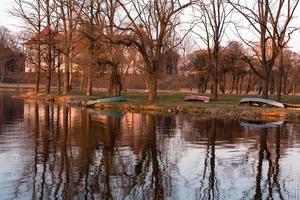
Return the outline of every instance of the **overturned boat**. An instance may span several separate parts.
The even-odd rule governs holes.
[[[259,106],[265,106],[281,108],[285,108],[284,104],[282,103],[267,99],[259,98],[242,98],[240,101],[240,105],[244,105]]]
[[[101,98],[93,100],[90,100],[85,103],[86,106],[92,106],[98,103],[107,103],[122,102],[128,100],[125,97],[121,96],[117,96],[115,97],[111,97]]]
[[[209,102],[211,101],[211,97],[205,96],[192,95],[190,96],[186,96],[184,99],[184,101],[194,101],[205,102]]]

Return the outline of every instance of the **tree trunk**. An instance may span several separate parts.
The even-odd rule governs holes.
[[[40,82],[40,69],[37,69],[36,76],[35,91],[37,94],[39,92]]]
[[[283,94],[286,95],[287,93],[287,83],[288,85],[287,80],[288,80],[287,77],[286,72],[283,76]]]
[[[239,74],[236,79],[235,88],[236,92],[234,93],[238,94],[238,87],[240,79],[240,78]]]
[[[120,96],[122,92],[123,88],[121,77],[118,73],[117,78],[116,82],[117,80],[116,87],[117,85],[116,92],[116,96]]]
[[[47,76],[46,93],[49,94],[50,94],[51,88],[52,69],[52,62],[54,62],[53,57],[51,44],[52,42],[52,33],[50,30],[49,35],[47,39],[48,41],[47,48]],[[51,25],[51,17],[49,0],[47,0],[46,2],[45,0],[46,6],[46,14],[47,26],[50,27]]]
[[[117,90],[117,67],[114,65],[110,66],[112,67],[111,78],[112,84],[111,91],[112,89],[111,94],[112,96],[116,96]]]
[[[67,53],[65,56],[64,54],[64,61],[65,65],[64,74],[64,80],[63,91],[63,95],[67,95],[69,92],[69,83],[70,77],[69,68],[70,64],[69,66],[70,62],[69,64],[70,61],[69,56]]]
[[[239,89],[239,94],[242,94],[243,86],[244,79],[244,75],[242,75],[241,78]]]
[[[198,89],[198,93],[201,93],[203,90],[203,81],[204,80],[200,79],[199,78],[197,86]]]
[[[69,79],[69,91],[73,90],[72,89],[73,75],[73,63],[72,54],[70,60],[70,65],[68,66],[70,66],[69,70],[70,68]]]
[[[36,76],[36,81],[35,92],[37,93],[39,92],[40,84],[40,79],[41,63],[41,48],[39,43],[38,46],[38,53],[37,58],[38,56],[37,60],[38,59],[37,67]]]
[[[295,96],[295,91],[296,85],[294,80],[293,82],[292,86],[293,84],[293,88],[292,93],[293,91],[292,95]]]
[[[252,73],[249,73],[248,77],[249,76],[246,90],[246,94],[249,94],[250,90],[251,92],[252,86]]]
[[[268,99],[269,84],[269,75],[265,75],[262,80],[262,92],[261,90],[262,94],[262,98],[267,99]]]
[[[92,74],[91,69],[89,69],[88,74],[87,84],[86,95],[88,96],[92,95]]]
[[[50,46],[48,48],[48,55],[49,59],[48,57],[47,70],[47,77],[46,90],[46,94],[50,94],[51,90],[51,86],[52,70],[52,50]]]
[[[269,87],[269,93],[270,95],[274,95],[275,91],[275,79],[274,81],[275,77],[274,76],[276,75],[272,74],[271,75],[269,81],[269,85],[270,89]]]
[[[4,82],[4,78],[5,70],[5,65],[3,65],[2,73],[1,82]]]
[[[214,66],[213,79],[212,94],[212,98],[213,100],[217,100],[218,94],[218,80],[217,65],[217,61],[214,65],[216,66]]]
[[[46,94],[50,94],[51,90],[51,69],[48,69],[47,76],[46,90]]]
[[[84,73],[82,69],[81,73],[80,84],[80,91],[83,91],[84,83]]]
[[[57,70],[59,71],[57,71],[58,75],[58,84],[57,88],[58,90],[57,91],[59,95],[61,92],[61,74],[60,67],[59,65]]]
[[[109,70],[108,77],[107,93],[107,96],[110,97],[112,96],[113,85],[113,81],[112,70]]]
[[[198,93],[203,93],[205,81],[204,77],[201,82],[201,86],[198,86]],[[199,84],[199,83],[198,82],[198,84]]]
[[[236,78],[235,74],[232,74],[232,82],[230,94],[232,94],[234,90],[236,82]]]
[[[220,82],[220,88],[223,94],[225,94],[226,90],[226,73],[223,73],[223,76],[221,81]]]
[[[283,51],[284,50],[280,49],[279,54],[279,67],[277,77],[278,81],[277,79],[277,100],[280,101],[281,101],[282,85],[283,68],[283,60],[284,58]]]
[[[122,85],[120,77],[118,73],[118,65],[112,65],[111,68],[109,75],[109,80],[108,93],[107,91],[108,96],[119,96],[121,95]]]
[[[215,100],[217,100],[218,96],[218,75],[219,59],[219,52],[220,54],[219,48],[219,44],[218,37],[216,37],[215,39],[214,37],[214,42],[213,59],[213,90],[212,99]]]
[[[209,77],[209,76],[205,79],[204,83],[202,93],[206,93],[208,85]]]
[[[148,74],[147,78],[148,92],[148,101],[152,103],[156,101],[157,99],[157,76],[152,74]]]

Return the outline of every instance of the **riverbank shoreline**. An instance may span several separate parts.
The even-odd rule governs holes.
[[[251,120],[276,121],[281,120],[287,120],[296,122],[300,122],[300,109],[273,108],[267,107],[261,107],[243,106],[239,105],[239,100],[245,95],[220,95],[218,101],[208,103],[196,102],[185,102],[183,99],[186,94],[182,93],[159,93],[159,97],[157,102],[153,104],[148,103],[147,100],[146,93],[125,93],[124,95],[128,100],[124,102],[110,103],[98,103],[91,107],[90,108],[97,110],[118,110],[126,112],[144,112],[167,113],[178,113],[204,116],[211,117],[230,118],[234,119]],[[41,93],[37,94],[33,92],[27,92],[13,97],[28,100],[53,102],[60,104],[67,104],[71,105],[82,106],[82,102],[85,102],[89,100],[104,97],[105,93],[99,93],[93,96],[86,96],[82,94],[76,93],[69,95],[60,95],[54,94],[46,95]],[[295,103],[300,102],[300,96],[287,96],[283,98],[285,103]]]

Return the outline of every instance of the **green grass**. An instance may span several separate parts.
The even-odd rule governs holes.
[[[259,96],[251,95],[247,95],[225,94],[220,94],[217,101],[213,101],[208,103],[194,102],[186,102],[182,99],[187,95],[189,94],[181,93],[169,93],[163,92],[158,94],[158,99],[155,105],[163,106],[174,105],[176,104],[181,105],[200,107],[219,107],[238,106],[239,104],[240,99],[247,96],[248,97],[257,97]],[[147,94],[145,93],[125,93],[124,96],[126,96],[129,102],[135,104],[148,104],[147,99]],[[284,100],[281,102],[295,104],[300,104],[300,96],[283,96],[282,100]],[[275,99],[275,96],[272,96],[271,99]],[[206,95],[204,94],[199,94],[202,95]]]
[[[196,106],[206,107],[211,106],[225,107],[228,106],[235,106],[239,105],[240,99],[244,97],[260,97],[257,95],[248,95],[226,94],[219,94],[217,101],[213,101],[208,103],[194,102],[188,102],[184,101],[184,97],[191,94],[186,93],[176,92],[159,92],[157,101],[153,104],[164,106],[177,104],[181,105]],[[149,104],[147,100],[147,93],[143,92],[127,92],[122,94],[122,95],[126,97],[130,103],[135,104]],[[94,92],[92,96],[86,97],[83,92],[77,91],[72,91],[69,96],[76,97],[85,97],[88,99],[93,99],[107,96],[105,92]],[[296,104],[300,104],[300,96],[289,96],[285,95],[287,96],[282,96],[282,102],[285,103]],[[276,100],[276,96],[271,96],[269,99]],[[201,95],[209,96],[209,94],[198,94]]]
[[[211,108],[222,108],[225,110],[228,108],[234,108],[242,110],[280,110],[280,109],[264,107],[239,106],[239,102],[241,98],[246,97],[260,97],[256,95],[248,95],[226,94],[219,94],[217,101],[213,101],[208,103],[196,102],[187,102],[183,100],[186,95],[190,95],[189,93],[175,92],[159,92],[157,101],[152,105],[164,108],[168,108],[178,106],[190,108],[202,109]],[[134,105],[147,105],[151,104],[147,101],[147,93],[143,92],[127,92],[122,95],[128,99],[127,103]],[[92,96],[86,96],[85,93],[77,90],[73,90],[69,95],[74,101],[79,100],[79,101],[95,99],[107,96],[105,92],[94,92]],[[285,103],[296,104],[300,104],[300,96],[282,96],[282,102]],[[57,96],[57,92],[53,91],[50,96]],[[271,99],[276,99],[276,96],[271,96],[270,100]],[[209,94],[198,94],[203,95],[209,96]],[[116,104],[123,104],[121,102]],[[62,94],[58,96],[63,96]]]
[[[264,111],[283,112],[288,114],[292,114],[294,115],[300,112],[299,110],[283,109],[267,107],[240,106],[239,102],[242,97],[260,97],[255,95],[247,95],[225,94],[220,94],[217,101],[213,101],[208,103],[196,102],[187,102],[182,99],[189,94],[181,93],[169,93],[163,92],[158,94],[158,101],[153,104],[164,109],[166,109],[178,106],[184,107],[189,110],[197,110],[201,113],[201,110],[209,109],[217,109],[221,110],[226,113],[227,112],[231,112],[235,109],[235,112],[254,111],[252,112],[260,111]],[[133,104],[141,105],[145,105],[149,104],[147,101],[147,97],[146,93],[128,93],[124,94],[128,99],[128,103]],[[300,96],[283,96],[283,102],[285,103],[300,104]],[[275,96],[270,98],[275,99]]]

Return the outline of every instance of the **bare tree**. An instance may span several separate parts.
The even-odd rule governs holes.
[[[118,96],[121,94],[122,86],[120,74],[121,60],[126,48],[122,46],[114,44],[112,41],[121,34],[119,29],[115,28],[116,23],[118,27],[121,22],[118,19],[118,11],[120,11],[120,3],[116,0],[103,0],[103,24],[104,22],[103,30],[104,38],[98,38],[104,42],[107,49],[106,53],[101,57],[100,63],[104,64],[108,67],[107,71],[108,77],[108,85],[107,96]]]
[[[16,5],[17,5],[13,14],[19,17],[24,21],[27,26],[26,29],[34,29],[29,31],[29,36],[26,42],[25,42],[27,58],[27,63],[29,63],[30,67],[34,67],[37,74],[36,88],[36,92],[39,92],[40,78],[41,72],[45,72],[46,76],[46,86],[45,90],[48,95],[50,93],[51,85],[52,73],[55,67],[55,56],[54,52],[55,40],[54,41],[55,32],[52,28],[57,20],[57,16],[54,15],[54,5],[55,5],[53,0],[37,0],[33,1],[19,0],[15,0]]]
[[[85,59],[85,64],[87,65],[84,70],[86,71],[87,77],[86,95],[90,96],[92,94],[93,76],[94,68],[96,64],[96,45],[97,37],[96,28],[96,17],[99,15],[98,12],[100,8],[97,0],[91,0],[83,2],[85,3],[83,7],[82,8],[82,14],[83,15],[79,16],[81,23],[80,21],[81,28],[79,29],[81,34],[84,36],[81,40],[87,40],[87,45],[86,43],[87,49]]]
[[[121,68],[120,70],[121,64],[124,60],[125,49],[126,49],[124,45],[118,45],[112,42],[114,38],[119,36],[121,30],[114,28],[115,23],[119,23],[116,18],[119,5],[117,1],[113,0],[90,0],[85,2],[86,4],[80,17],[81,22],[81,26],[80,31],[84,38],[89,41],[89,49],[90,51],[86,57],[90,58],[89,66],[87,70],[86,70],[88,82],[87,86],[91,85],[91,81],[93,73],[97,71],[101,73],[101,72],[105,71],[108,76],[107,96],[117,96],[121,94],[122,86],[120,74]],[[83,59],[83,56],[78,55]]]
[[[46,51],[45,60],[47,65],[46,74],[47,79],[46,88],[46,93],[49,94],[51,90],[51,85],[53,62],[53,40],[54,34],[52,30],[51,31],[52,19],[52,13],[53,11],[51,7],[50,9],[50,0],[44,0],[44,5],[46,22],[46,26],[49,30],[49,32],[45,39],[46,39],[47,50]]]
[[[64,75],[63,94],[65,95],[69,93],[70,89],[70,76],[72,65],[72,52],[74,47],[74,43],[76,42],[74,39],[74,34],[79,22],[79,16],[81,15],[84,4],[84,0],[55,0],[56,3],[59,8],[59,13],[57,14],[61,22],[61,29],[63,37],[62,48],[61,46],[60,50],[63,55],[64,67]]]
[[[22,21],[24,21],[26,27],[25,28],[29,30],[33,34],[38,36],[39,37],[42,30],[42,21],[43,21],[41,0],[35,0],[31,1],[27,0],[14,0],[15,2],[15,7],[13,12],[12,13],[13,15],[18,17],[22,19]],[[29,63],[30,62],[35,66],[36,70],[36,81],[35,92],[38,93],[39,91],[40,86],[41,62],[41,45],[39,41],[38,43],[37,41],[36,51],[36,56],[37,61],[31,62],[34,59],[29,59]],[[38,42],[40,39],[41,38],[36,38]],[[25,58],[28,60],[28,57]]]
[[[197,5],[199,6],[199,14],[196,15],[196,18],[199,23],[198,24],[201,32],[196,33],[206,45],[208,51],[209,65],[212,70],[212,85],[213,83],[212,92],[212,98],[217,101],[218,93],[218,75],[219,65],[221,50],[221,42],[225,33],[227,27],[230,22],[231,18],[231,9],[229,9],[225,0],[199,0]]]
[[[269,11],[271,17],[270,17],[272,25],[276,34],[277,45],[279,53],[278,68],[277,81],[277,101],[281,101],[282,86],[282,82],[284,70],[284,50],[289,42],[291,38],[291,36],[295,31],[299,29],[300,28],[291,27],[291,22],[294,18],[295,12],[299,4],[299,0],[278,0],[280,1],[275,1],[275,2],[272,7]]]
[[[243,0],[228,0],[232,7],[246,20],[241,22],[249,22],[246,24],[250,26],[246,27],[255,33],[253,34],[258,37],[258,43],[256,38],[252,39],[247,39],[240,34],[239,30],[237,30],[238,34],[243,42],[254,52],[244,56],[243,60],[245,61],[260,78],[262,83],[262,97],[267,99],[269,94],[269,88],[270,76],[274,66],[274,64],[278,55],[278,50],[276,41],[277,35],[272,21],[273,16],[270,12],[273,10],[272,5],[275,3],[271,0],[259,0],[252,2],[247,1]],[[252,63],[254,57],[258,59],[260,63],[259,69]]]
[[[114,39],[114,43],[130,46],[134,46],[140,53],[143,58],[145,65],[144,71],[146,76],[146,80],[148,88],[148,102],[154,102],[157,98],[157,83],[162,65],[161,59],[163,55],[175,48],[181,43],[183,39],[178,39],[178,35],[176,34],[176,30],[180,24],[180,13],[194,2],[190,1],[183,3],[179,0],[169,0],[171,1],[159,0],[154,1],[152,0],[147,1],[131,0],[132,1],[124,0],[117,0],[121,7],[125,15],[125,18],[122,24],[115,27],[125,32],[124,35]],[[181,37],[183,38],[186,36],[187,32]]]
[[[185,71],[187,67],[189,60],[189,56],[191,53],[195,45],[195,44],[191,42],[193,40],[189,37],[186,37],[184,41],[181,44],[179,50],[180,55],[179,68],[180,68],[179,71]]]

